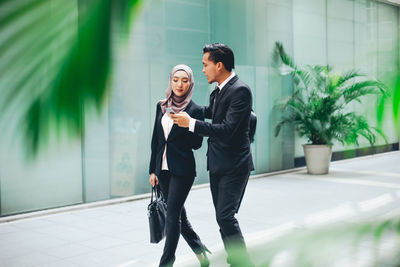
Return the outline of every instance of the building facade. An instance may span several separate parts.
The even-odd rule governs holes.
[[[113,62],[115,67],[111,84],[111,93],[104,110],[100,116],[87,115],[85,136],[80,140],[65,140],[62,144],[51,140],[47,149],[43,150],[35,161],[27,163],[24,159],[22,143],[13,133],[0,133],[0,192],[1,216],[140,194],[150,191],[148,170],[151,138],[157,101],[164,98],[171,68],[181,62],[193,68],[195,83],[193,100],[200,105],[207,105],[209,95],[215,85],[209,85],[202,73],[202,47],[208,43],[219,42],[227,44],[234,50],[236,64],[235,73],[252,88],[253,96],[253,105],[258,118],[257,134],[252,149],[256,169],[252,174],[257,174],[295,167],[295,159],[303,156],[301,144],[306,142],[288,128],[280,136],[274,137],[274,128],[280,116],[277,106],[280,100],[291,92],[292,88],[280,78],[272,66],[272,53],[275,41],[280,41],[298,64],[330,64],[337,72],[354,68],[359,69],[393,87],[399,70],[399,6],[367,0],[149,0],[144,2],[129,35],[125,35],[123,45],[117,37],[113,43]],[[376,96],[363,99],[363,103],[351,106],[354,110],[364,114],[372,125],[376,125]],[[198,176],[194,184],[207,183],[206,158],[207,144],[205,140],[201,149],[195,152]],[[398,143],[398,138],[390,117],[384,121],[383,129],[391,144]],[[333,151],[344,151],[354,149],[336,144]],[[9,118],[0,115],[0,122],[8,123]],[[367,140],[361,140],[361,147],[369,146]],[[384,144],[384,140],[378,140],[378,144]],[[115,29],[113,35],[121,34]]]

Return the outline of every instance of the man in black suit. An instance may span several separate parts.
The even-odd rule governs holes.
[[[249,130],[249,123],[252,106],[252,94],[250,88],[238,78],[236,74],[232,71],[234,67],[234,55],[232,51],[227,45],[216,43],[203,47],[203,71],[209,83],[218,82],[216,89],[211,93],[209,106],[205,107],[205,118],[213,119],[211,123],[193,119],[187,113],[179,113],[173,117],[175,123],[182,127],[187,127],[196,134],[202,136],[208,136],[207,168],[210,173],[210,186],[218,224],[223,242],[228,255],[227,262],[233,266],[253,266],[247,253],[245,242],[235,215],[238,211],[242,197],[244,193],[250,173],[254,169],[250,147]]]

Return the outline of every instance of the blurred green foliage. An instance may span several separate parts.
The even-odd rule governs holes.
[[[298,227],[274,234],[271,232],[270,238],[259,238],[264,240],[248,244],[248,250],[252,260],[257,267],[322,267],[320,266],[360,267],[387,266],[396,267],[400,266],[400,216],[397,214],[388,216],[385,218],[375,218],[370,220],[327,225],[318,227]],[[213,251],[213,255],[210,259],[211,265],[224,262],[226,255],[220,251]],[[239,249],[236,252],[236,258],[246,257],[246,254],[241,255],[243,250]],[[232,262],[232,266],[243,267],[249,267],[239,262]]]
[[[268,243],[252,248],[253,255],[257,255],[258,262],[258,266],[271,266],[278,261],[278,257],[284,257],[279,260],[287,264],[282,266],[316,266],[399,266],[400,262],[400,217],[396,216],[394,217],[376,221],[368,221],[338,225],[332,225],[317,229],[305,229],[299,230]]]
[[[126,0],[122,1],[100,0],[1,0],[0,5],[1,14],[0,21],[0,111],[4,118],[18,120],[18,126],[13,130],[24,135],[26,154],[30,159],[36,156],[40,148],[44,146],[53,135],[58,138],[63,135],[79,139],[85,132],[85,111],[93,107],[100,113],[110,92],[110,80],[112,68],[112,45],[118,37],[114,33],[127,34],[142,1],[138,0]],[[116,26],[119,30],[113,31]]]
[[[381,127],[385,118],[385,108],[386,104],[391,105],[392,109],[393,117],[393,122],[398,135],[400,132],[400,78],[400,72],[397,76],[397,79],[395,87],[391,89],[390,93],[386,95],[381,97],[378,102],[377,113],[377,119],[380,126]]]

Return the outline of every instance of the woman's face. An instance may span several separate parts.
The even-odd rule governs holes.
[[[190,85],[189,77],[187,73],[184,71],[180,70],[174,73],[172,78],[171,85],[173,93],[177,96],[183,96],[188,92]]]

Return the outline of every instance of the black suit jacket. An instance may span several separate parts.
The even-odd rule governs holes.
[[[248,173],[254,169],[250,145],[249,128],[250,115],[252,108],[252,94],[249,87],[235,76],[223,87],[217,98],[215,90],[210,96],[210,105],[205,108],[205,117],[212,119],[212,123],[201,121],[196,121],[194,133],[203,136],[208,136],[207,168],[211,174],[218,175],[223,175]]]
[[[168,167],[169,171],[174,175],[181,176],[196,176],[196,170],[195,161],[192,149],[199,149],[202,144],[203,137],[195,135],[186,128],[181,128],[174,124],[166,141],[165,139],[164,132],[161,122],[163,115],[160,104],[158,102],[153,132],[151,146],[151,155],[149,173],[155,173],[158,177],[161,171],[162,161],[165,145],[167,146],[167,150],[166,154]],[[191,117],[204,122],[204,115],[203,108],[197,105],[192,100],[188,105],[185,110]]]

